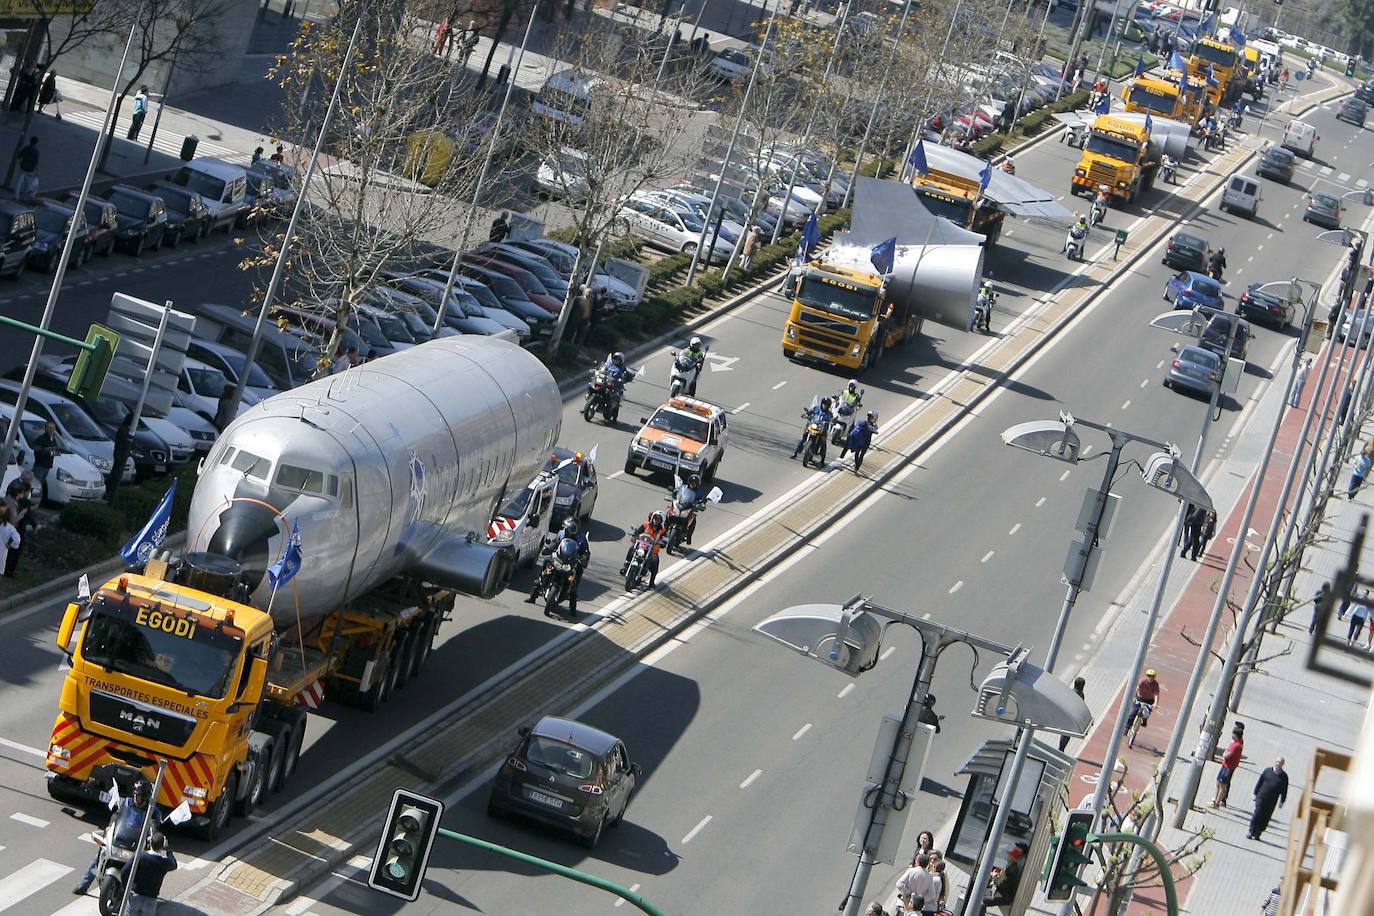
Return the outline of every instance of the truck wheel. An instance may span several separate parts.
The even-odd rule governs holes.
[[[213,842],[221,837],[230,820],[233,798],[237,795],[239,777],[237,773],[231,773],[221,794],[211,806],[204,824],[196,828],[194,832],[199,839],[208,842]]]
[[[266,789],[274,793],[279,792],[285,787],[285,760],[290,733],[288,728],[283,727],[276,735],[271,743],[264,776],[264,784]]]
[[[58,775],[53,775],[45,780],[48,793],[54,800],[64,803],[85,806],[86,800],[79,790],[79,783],[69,777]]]
[[[234,806],[234,813],[240,817],[249,817],[261,802],[266,790],[265,767],[263,761],[259,760],[253,768],[253,776],[243,796]],[[274,744],[268,744],[266,750],[275,753]]]
[[[358,705],[366,711],[374,712],[389,698],[388,673],[381,673],[374,681],[368,690],[358,695]]]

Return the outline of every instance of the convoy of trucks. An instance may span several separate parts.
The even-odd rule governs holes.
[[[913,186],[927,209],[960,227],[980,234],[986,237],[985,248],[997,243],[1007,214],[984,196],[977,179],[931,165],[925,172],[915,172],[912,181]]]
[[[1090,126],[1080,159],[1071,179],[1072,194],[1093,194],[1105,186],[1112,197],[1123,203],[1134,202],[1141,193],[1153,187],[1162,157],[1158,145],[1152,141],[1149,129],[1142,123],[1136,123],[1110,115],[1099,115]]]

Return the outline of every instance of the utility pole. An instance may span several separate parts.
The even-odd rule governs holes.
[[[842,207],[847,206],[859,176],[867,146],[887,84],[888,78],[894,66],[901,39],[913,0],[905,0],[887,66],[884,69],[857,156],[852,178],[846,191]]]

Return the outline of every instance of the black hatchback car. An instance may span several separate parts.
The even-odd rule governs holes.
[[[2,203],[0,207],[0,275],[8,275],[15,280],[22,274],[30,258],[37,234],[33,210],[27,206],[14,203]]]
[[[1338,120],[1346,120],[1360,127],[1364,126],[1368,110],[1365,102],[1358,98],[1351,97],[1343,100],[1337,109],[1336,116]]]
[[[179,240],[195,242],[208,235],[211,229],[211,215],[200,194],[188,188],[164,182],[156,182],[147,186],[147,192],[161,199],[164,203],[168,217],[169,235],[175,232]]]
[[[1185,232],[1178,232],[1169,239],[1162,261],[1165,265],[1178,269],[1205,272],[1211,251],[1208,241],[1201,237]]]
[[[1292,182],[1296,169],[1296,156],[1292,151],[1280,146],[1270,146],[1264,150],[1257,164],[1256,171],[1259,176],[1265,177],[1287,183]]]
[[[116,238],[130,254],[136,257],[140,256],[146,247],[155,251],[160,248],[167,230],[167,217],[165,205],[161,199],[126,185],[114,185],[103,197],[116,208],[118,215],[118,226],[115,233]]]
[[[546,716],[533,727],[519,728],[520,737],[495,776],[487,809],[490,817],[516,814],[571,831],[587,848],[595,848],[604,828],[616,826],[623,818],[642,771],[640,765],[630,762],[623,741],[594,727],[568,719]]]
[[[119,221],[118,211],[111,203],[98,197],[88,196],[84,206],[84,213],[88,230],[87,242],[89,254],[110,255],[114,248]],[[79,200],[78,191],[69,191],[58,202],[74,208]]]

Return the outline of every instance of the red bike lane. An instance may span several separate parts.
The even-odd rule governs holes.
[[[1172,573],[1189,577],[1173,608],[1166,608],[1147,653],[1145,667],[1155,667],[1162,689],[1160,700],[1147,725],[1139,730],[1133,748],[1122,741],[1118,757],[1128,769],[1115,795],[1119,808],[1128,808],[1133,794],[1147,790],[1162,759],[1177,718],[1178,708],[1200,648],[1196,644],[1205,631],[1255,476],[1252,468],[1250,478],[1232,511],[1218,524],[1216,533],[1199,563],[1176,557]],[[1287,408],[1250,525],[1248,558],[1252,564],[1275,512],[1284,477],[1298,440],[1308,404],[1322,396],[1326,387],[1336,383],[1336,352],[1326,386],[1319,392],[1315,383],[1325,351],[1317,355],[1298,409]],[[1091,794],[1101,773],[1110,735],[1122,702],[1132,702],[1135,684],[1122,683],[1107,710],[1096,719],[1093,729],[1079,750],[1069,789],[1072,804]],[[1163,912],[1165,904],[1161,888],[1138,890],[1127,912],[1131,916]],[[1230,601],[1242,604],[1250,586],[1251,572],[1243,557],[1231,582]],[[1207,765],[1194,810],[1206,810],[1212,799],[1217,763]],[[1222,651],[1234,625],[1233,616],[1225,611],[1213,651]],[[1192,714],[1193,721],[1200,721],[1211,699],[1207,691],[1199,691]],[[1176,795],[1183,780],[1183,763],[1176,763],[1169,794]],[[1185,733],[1181,753],[1191,753],[1199,736],[1195,729]],[[1286,365],[1274,382],[1286,385],[1290,374]],[[1189,882],[1184,880],[1177,889],[1180,901],[1186,899]],[[1119,659],[1124,678],[1130,657]],[[1142,589],[1139,597],[1148,600],[1150,589]],[[1166,816],[1173,816],[1173,806],[1166,803]],[[1132,608],[1142,609],[1138,598]],[[1346,360],[1358,367],[1358,360]]]

